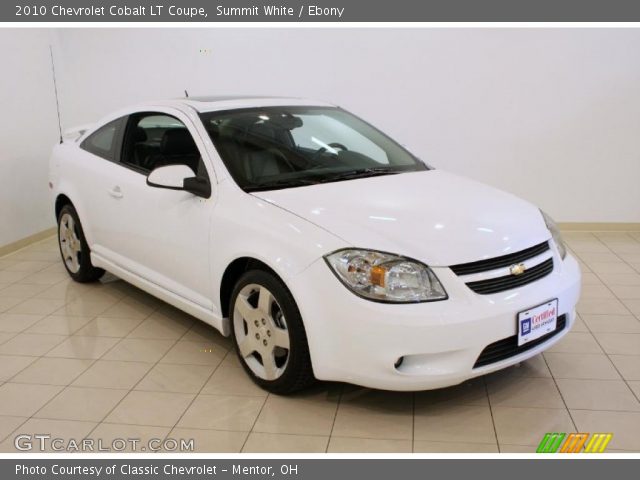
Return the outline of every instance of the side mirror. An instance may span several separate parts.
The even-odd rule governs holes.
[[[205,178],[194,176],[193,171],[185,165],[180,164],[159,167],[150,172],[147,178],[147,185],[157,188],[186,191],[200,197],[207,198],[211,197],[211,187],[209,181]]]

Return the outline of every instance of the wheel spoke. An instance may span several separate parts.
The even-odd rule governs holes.
[[[249,303],[246,297],[238,296],[236,301],[235,308],[242,318],[249,322],[253,320],[255,316],[255,310]]]
[[[271,306],[274,300],[273,296],[270,291],[263,287],[261,287],[259,291],[258,308],[263,315],[271,317]]]
[[[273,337],[273,344],[281,348],[289,350],[290,348],[290,342],[289,335],[287,330],[276,327],[274,327],[272,331]]]
[[[262,354],[262,361],[266,379],[269,380],[273,380],[277,378],[277,368],[274,356],[272,351]]]
[[[250,337],[246,336],[241,340],[238,345],[240,353],[241,354],[243,358],[245,358],[252,354],[255,350],[255,348],[252,341],[251,341]]]

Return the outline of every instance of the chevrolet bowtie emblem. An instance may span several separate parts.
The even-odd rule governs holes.
[[[514,276],[520,275],[524,273],[526,269],[526,266],[522,263],[518,264],[515,264],[509,267],[509,268],[511,275],[516,275]]]

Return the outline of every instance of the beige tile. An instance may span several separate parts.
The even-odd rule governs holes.
[[[22,332],[45,317],[41,315],[18,314],[4,313],[0,315],[0,332]]]
[[[416,440],[414,443],[414,452],[417,453],[498,453],[498,447],[496,442],[483,444],[484,443],[454,442],[450,442],[428,441]]]
[[[0,332],[0,345],[5,343],[17,335],[16,333],[12,333]]]
[[[572,354],[548,352],[544,354],[552,373],[555,378],[588,379],[613,380],[621,378],[613,364],[605,354]]]
[[[112,361],[98,360],[78,378],[73,383],[74,386],[94,387],[105,388],[129,389],[133,388],[145,375],[153,366],[153,363]]]
[[[148,426],[107,423],[100,423],[89,437],[97,441],[101,440],[104,447],[114,447],[110,452],[147,453],[151,453],[160,447],[159,452],[163,452],[162,446],[163,441],[170,431],[170,427]]]
[[[621,274],[600,274],[599,277],[606,285],[611,286],[619,285],[626,286],[640,286],[640,274],[636,273],[625,273]]]
[[[335,392],[320,391],[322,392],[304,393],[289,397],[271,395],[267,399],[253,428],[254,432],[293,434],[314,435],[330,435],[337,409],[339,395]]]
[[[571,331],[574,332],[584,332],[588,333],[590,332],[588,328],[584,322],[580,317],[579,315],[576,315],[573,326],[571,327]]]
[[[627,285],[612,285],[610,288],[616,296],[620,299],[640,299],[640,285],[631,286]]]
[[[28,276],[30,274],[27,272],[17,272],[4,270],[0,270],[0,282],[5,283],[12,284],[21,280]]]
[[[0,355],[0,383],[8,380],[27,367],[36,360],[36,357],[5,355]]]
[[[625,380],[640,380],[640,356],[630,355],[611,355],[609,357]]]
[[[564,404],[553,379],[548,378],[504,377],[502,378],[488,380],[487,385],[490,400],[492,407],[499,406],[522,407],[520,406],[547,408],[563,408]]]
[[[190,394],[158,392],[131,391],[109,415],[105,421],[111,423],[118,423],[142,425],[173,427],[193,400],[194,395]]]
[[[47,286],[26,284],[13,284],[0,289],[0,297],[7,297],[27,299],[33,297],[47,288]]]
[[[492,411],[499,444],[533,445],[537,446],[546,432],[576,432],[567,409],[525,408],[503,407],[495,406]],[[583,431],[609,431],[607,430],[579,430]]]
[[[11,355],[41,356],[43,355],[65,340],[68,337],[59,335],[46,335],[21,333],[12,338],[0,346],[0,354]]]
[[[119,300],[98,300],[88,297],[81,296],[68,303],[67,303],[55,312],[56,315],[80,316],[93,318],[101,314],[117,302]]]
[[[131,339],[125,338],[120,341],[116,346],[105,355],[103,359],[108,360],[132,361],[151,362],[156,362],[164,356],[174,343],[174,341],[170,340]],[[97,338],[107,338],[105,337],[94,337]]]
[[[0,442],[6,438],[15,430],[26,421],[29,419],[26,417],[4,416],[0,416]]]
[[[626,300],[622,300],[623,304],[625,305],[627,309],[637,317],[640,318],[640,299],[624,299]]]
[[[412,440],[377,439],[371,439],[344,437],[336,437],[334,436],[330,438],[327,453],[412,453]]]
[[[329,437],[316,436],[294,435],[259,433],[254,432],[249,435],[242,451],[248,453],[325,453],[327,446]]]
[[[613,437],[607,449],[616,449],[631,450],[636,452],[640,451],[640,421],[640,413],[636,412],[624,412],[581,410],[571,410],[571,414],[579,431],[584,432],[609,432],[613,433]]]
[[[5,312],[24,301],[25,300],[21,298],[9,297],[0,297],[0,313]]]
[[[389,439],[411,439],[413,427],[413,404],[412,395],[408,393],[385,392],[354,388],[353,391],[345,392],[338,408],[332,435],[344,437],[378,438]]]
[[[128,336],[132,338],[165,339],[170,339],[177,340],[182,337],[193,324],[193,320],[186,321],[167,317],[156,312],[137,326]]]
[[[240,453],[249,433],[247,432],[222,431],[194,429],[174,428],[168,437],[180,441],[180,439],[189,440],[193,438],[194,452],[207,453]]]
[[[178,427],[241,431],[251,431],[265,400],[258,397],[249,397],[214,395],[199,395],[185,413],[178,424]]]
[[[120,340],[115,338],[72,336],[65,340],[45,355],[51,357],[77,358],[86,359],[96,359],[101,357],[115,345]]]
[[[504,444],[500,443],[500,453],[528,453],[532,454],[536,452],[537,446],[531,445],[526,445],[528,446],[522,445]]]
[[[464,405],[485,406],[489,405],[487,392],[485,387],[484,378],[476,378],[455,386],[433,390],[429,390],[415,393],[415,407],[418,408],[441,404],[450,405]]]
[[[414,421],[414,440],[422,440],[456,442],[491,443],[495,443],[496,438],[493,425],[490,408],[486,406],[454,405],[440,404],[420,407],[416,407]]]
[[[597,333],[594,335],[606,353],[611,354],[634,355],[640,355],[640,334],[607,333]]]
[[[627,264],[623,262],[619,261],[617,262],[591,262],[589,265],[592,271],[599,275],[602,274],[627,274],[634,273],[634,270]]]
[[[11,382],[20,383],[30,383],[48,385],[68,385],[91,365],[92,360],[41,357],[14,377]]]
[[[60,308],[65,302],[61,300],[45,299],[38,299],[32,298],[24,300],[24,301],[8,310],[9,313],[14,313],[36,315],[49,315]]]
[[[230,351],[234,346],[230,337],[225,337],[217,330],[213,327],[201,321],[196,321],[186,334],[180,339],[184,341],[193,341],[202,343],[206,347],[211,348],[220,347]]]
[[[548,349],[547,352],[572,353],[604,353],[591,333],[570,332],[565,335],[565,337]]]
[[[583,315],[584,320],[591,332],[596,333],[640,333],[640,321],[632,315]]]
[[[91,421],[101,421],[118,403],[127,394],[127,390],[103,389],[83,387],[67,387],[57,396],[33,416],[39,418],[61,419]]]
[[[70,335],[78,331],[82,327],[88,323],[91,319],[87,317],[71,316],[59,316],[55,315],[46,317],[33,325],[26,330],[26,333],[51,334],[66,335]]]
[[[198,393],[214,371],[214,367],[209,366],[191,365],[157,364],[142,380],[135,388],[137,390],[167,392],[190,393]]]
[[[218,366],[228,351],[218,347],[208,347],[200,342],[179,341],[172,347],[162,359],[160,363],[169,363],[191,365],[208,365],[213,367]]]
[[[628,385],[634,393],[636,397],[636,398],[640,399],[640,381],[627,381]]]
[[[18,435],[46,435],[51,437],[40,440],[33,438],[31,442],[32,449],[28,453],[52,452],[61,453],[67,453],[66,449],[68,445],[68,441],[72,439],[79,442],[94,429],[97,424],[92,422],[31,418],[23,424],[3,443],[3,447],[8,446],[8,451],[23,452],[15,447],[14,437]],[[54,439],[62,439],[63,442],[58,441],[53,442]],[[27,445],[22,444],[23,448]]]
[[[586,252],[579,255],[580,260],[588,264],[596,262],[598,263],[607,262],[620,262],[622,259],[612,252]]]
[[[582,284],[583,286],[590,285],[603,285],[603,283],[598,276],[594,273],[588,272],[584,272],[583,270],[582,275]]]
[[[20,283],[31,284],[53,285],[59,282],[66,280],[69,276],[65,273],[59,272],[36,272],[29,275],[19,280]]]
[[[592,300],[605,299],[614,299],[616,298],[612,291],[608,287],[604,285],[586,285],[582,287],[581,295],[581,299],[588,299]]]
[[[143,319],[149,316],[156,309],[134,299],[124,298],[113,305],[100,314],[103,316],[108,317]]]
[[[125,337],[143,320],[127,318],[105,317],[99,316],[88,323],[82,328],[76,332],[77,335],[90,336],[119,337]]]
[[[30,417],[60,391],[63,388],[59,386],[24,384],[5,383],[0,388],[0,415],[17,416],[25,416]]]
[[[206,394],[253,396],[265,397],[268,393],[253,382],[242,368],[225,361],[220,364],[203,388],[201,393]]]
[[[578,302],[577,309],[578,313],[584,318],[585,315],[592,314],[617,315],[629,315],[629,311],[621,301],[617,299],[595,299],[583,298]]]
[[[640,411],[640,404],[623,380],[593,380],[571,379],[557,379],[558,386],[569,410],[570,409],[603,410]]]

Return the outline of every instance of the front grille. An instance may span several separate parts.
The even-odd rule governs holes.
[[[486,295],[500,292],[522,286],[540,279],[544,277],[553,271],[553,257],[527,270],[523,274],[517,275],[509,275],[471,282],[466,283],[467,286],[477,293]]]
[[[518,336],[516,335],[500,340],[489,345],[482,351],[475,363],[473,368],[477,368],[504,360],[520,354],[541,344],[558,334],[566,327],[566,315],[562,314],[557,319],[556,329],[537,339],[531,341],[521,346],[518,346]]]
[[[455,265],[450,267],[454,273],[458,276],[484,272],[517,264],[541,254],[549,250],[549,243],[546,241],[539,244],[521,251],[514,253],[485,260],[482,260],[469,263]]]

